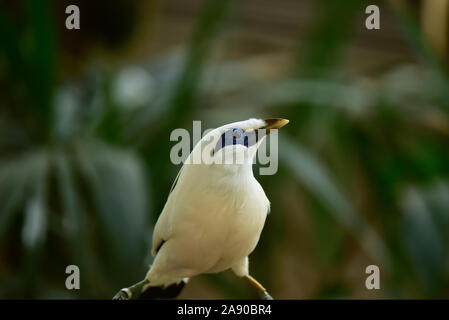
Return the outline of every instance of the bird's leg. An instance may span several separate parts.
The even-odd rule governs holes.
[[[271,296],[263,286],[254,278],[250,275],[246,275],[245,277],[257,290],[261,295],[264,300],[273,300],[273,298]]]
[[[137,292],[141,292],[142,287],[149,283],[149,280],[145,279],[127,288],[124,288],[119,291],[113,298],[113,300],[130,300],[135,293]]]

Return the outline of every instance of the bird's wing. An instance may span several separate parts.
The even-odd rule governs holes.
[[[182,166],[177,175],[173,183],[169,192],[169,197],[170,195],[174,189],[177,184],[178,181],[181,173],[184,166]]]
[[[155,226],[153,234],[152,249],[151,253],[154,257],[156,254],[162,246],[165,241],[166,241],[168,228],[167,221],[167,214],[163,214],[166,208],[165,206],[164,209],[158,219]]]
[[[169,234],[168,216],[169,216],[168,212],[171,211],[171,203],[173,202],[174,192],[173,192],[177,184],[183,170],[184,166],[182,166],[177,175],[173,183],[168,196],[167,201],[162,212],[159,217],[156,223],[153,234],[152,249],[152,253],[153,257],[159,250],[162,246],[165,241],[168,240]]]

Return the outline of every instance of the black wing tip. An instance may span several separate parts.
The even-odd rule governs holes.
[[[142,292],[138,299],[148,300],[161,299],[172,299],[176,298],[180,294],[186,283],[185,281],[181,281],[180,283],[176,283],[165,287],[161,286],[149,287],[143,292]]]

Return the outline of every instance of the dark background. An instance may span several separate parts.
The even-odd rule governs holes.
[[[284,117],[291,121],[279,134],[279,172],[273,176],[257,176],[273,205],[258,246],[250,258],[250,271],[277,298],[299,299],[372,298],[448,298],[449,156],[449,95],[447,74],[449,1],[264,0],[100,1],[1,0],[0,5],[0,298],[110,298],[121,288],[143,279],[150,261],[151,231],[179,168],[170,162],[170,132],[177,127],[192,130],[192,120],[201,120],[203,130],[247,118]],[[203,275],[192,279],[181,298],[257,298],[256,293],[242,280],[227,272],[217,275]],[[81,30],[65,30],[65,6],[77,3],[81,12]],[[68,291],[65,287],[66,265],[77,264],[81,271],[81,290]],[[381,269],[381,290],[365,289],[365,268],[374,263]],[[380,30],[365,30],[365,7],[376,3],[380,9]]]

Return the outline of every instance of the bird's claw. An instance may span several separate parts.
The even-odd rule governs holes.
[[[130,300],[131,298],[131,294],[127,288],[123,289],[121,289],[113,298],[113,300]]]

